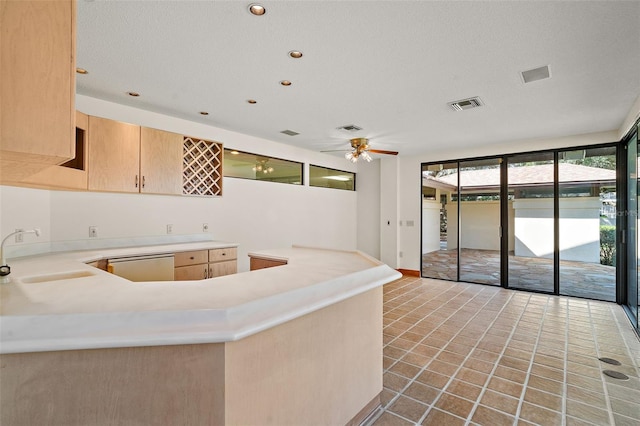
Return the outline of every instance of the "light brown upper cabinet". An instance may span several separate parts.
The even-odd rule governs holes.
[[[2,33],[0,40],[0,121],[0,181],[17,182],[51,165],[60,164],[74,157],[75,105],[75,1],[14,1],[0,0],[0,26]]]
[[[89,116],[89,190],[122,192],[168,194],[182,194],[182,136],[177,134],[107,119]]]
[[[134,192],[139,192],[140,183],[139,166],[140,151],[139,147],[140,135],[140,126],[102,118],[89,116],[89,166],[88,189],[99,191]]]
[[[182,135],[160,130],[142,127],[140,142],[140,173],[142,177],[141,192],[145,193],[168,194],[182,194],[182,173],[183,139]]]
[[[86,190],[88,183],[87,177],[88,175],[87,169],[88,153],[87,147],[88,135],[88,124],[89,116],[80,112],[76,112],[75,153],[75,157],[67,162],[60,165],[50,166],[43,170],[23,180],[16,184],[24,186],[33,186],[41,188]]]

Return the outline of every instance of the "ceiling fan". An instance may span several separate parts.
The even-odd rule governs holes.
[[[345,158],[353,163],[356,163],[360,157],[364,159],[368,162],[372,161],[372,157],[368,154],[371,153],[383,154],[392,155],[398,155],[397,151],[380,150],[374,149],[370,149],[367,138],[359,137],[361,138],[354,138],[350,139],[350,143],[353,151],[350,151],[345,154]],[[345,151],[343,150],[332,150],[328,151],[320,151],[322,152],[326,152]]]

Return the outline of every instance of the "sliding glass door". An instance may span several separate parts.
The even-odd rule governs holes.
[[[507,207],[508,215],[508,287],[550,293],[554,293],[554,234],[555,230],[554,209],[554,152],[545,152],[512,156],[507,158],[507,181],[509,198]]]
[[[581,148],[555,150],[426,164],[422,165],[422,276],[426,277],[493,285],[532,291],[610,301],[617,301],[617,259],[619,219],[617,197],[618,143]],[[633,221],[628,221],[630,245],[628,256],[636,256],[637,196],[637,136],[629,144],[629,203]],[[627,273],[631,278],[628,288],[629,309],[638,315],[638,259],[634,257]]]
[[[460,188],[459,198],[460,236],[459,264],[461,281],[501,286],[501,238],[500,207],[501,175],[500,170],[502,159],[498,158],[459,162]]]
[[[563,151],[558,154],[559,188],[559,293],[563,295],[576,296],[608,301],[616,301],[616,234],[617,212],[616,179],[616,146]]]
[[[626,281],[627,285],[626,292],[626,305],[630,314],[631,320],[635,327],[638,328],[638,307],[640,304],[640,293],[638,289],[639,276],[640,272],[638,268],[640,263],[638,257],[640,253],[638,245],[638,198],[640,187],[638,184],[638,165],[640,157],[640,153],[638,149],[638,136],[636,132],[627,143],[627,174],[626,178],[627,182],[627,193],[626,228],[625,233],[627,237],[626,240]]]

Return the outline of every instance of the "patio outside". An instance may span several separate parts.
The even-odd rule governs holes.
[[[573,261],[560,261],[560,294],[564,295],[575,296],[607,301],[615,301],[615,291],[616,281],[615,266]],[[508,259],[509,264],[508,275],[508,284],[510,288],[538,291],[553,292],[554,287],[553,268],[553,260],[549,259],[515,256],[510,252]],[[494,284],[500,281],[499,271],[500,267],[500,251],[490,250],[462,249],[461,274],[477,283]],[[422,260],[422,266],[423,274],[428,273],[429,277],[457,281],[457,250],[440,250],[423,255]]]

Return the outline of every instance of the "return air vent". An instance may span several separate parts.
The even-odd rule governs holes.
[[[338,130],[344,130],[348,132],[356,132],[362,130],[362,128],[352,124],[348,125],[346,125],[338,128]]]
[[[448,103],[449,106],[455,111],[459,111],[466,110],[482,106],[484,105],[482,101],[477,97],[470,98],[461,100]]]
[[[283,130],[285,131],[282,131],[280,132],[286,135],[293,136],[300,134],[299,133],[291,130]]]
[[[524,83],[528,83],[549,78],[550,78],[550,71],[548,65],[541,67],[521,72],[521,75]]]

